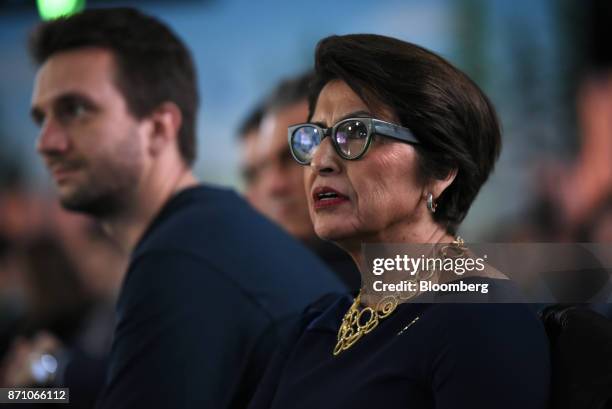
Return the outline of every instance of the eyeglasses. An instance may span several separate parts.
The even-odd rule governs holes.
[[[307,123],[295,125],[288,128],[288,139],[291,152],[295,160],[302,165],[309,165],[317,148],[325,137],[331,136],[332,145],[339,156],[347,160],[357,160],[364,156],[370,145],[374,134],[380,135],[413,144],[420,143],[409,129],[384,121],[372,118],[349,118],[341,121],[330,128],[323,128],[315,124]]]

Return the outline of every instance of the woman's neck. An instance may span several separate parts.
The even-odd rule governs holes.
[[[353,259],[360,271],[362,284],[370,280],[371,270],[366,264],[366,258],[364,249],[364,245],[373,244],[428,244],[451,243],[456,239],[451,235],[441,226],[432,220],[429,220],[418,224],[413,223],[401,226],[396,225],[382,231],[357,237],[354,237],[348,240],[339,241],[337,244],[347,252]]]

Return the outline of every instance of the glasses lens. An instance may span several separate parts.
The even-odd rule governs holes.
[[[291,138],[290,148],[297,161],[303,164],[309,164],[316,148],[321,143],[321,136],[319,131],[317,128],[310,126],[302,126],[294,131]]]
[[[336,131],[335,139],[340,150],[345,157],[352,160],[362,154],[366,147],[368,131],[366,126],[363,122],[355,120],[350,120],[339,125]]]

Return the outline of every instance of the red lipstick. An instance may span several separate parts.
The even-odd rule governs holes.
[[[317,209],[328,208],[342,204],[349,201],[349,198],[336,190],[329,187],[323,186],[325,187],[318,187],[314,189],[312,195],[314,202],[314,208]]]

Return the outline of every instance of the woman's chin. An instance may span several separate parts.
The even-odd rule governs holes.
[[[349,239],[354,236],[354,232],[349,231],[345,226],[335,226],[330,224],[320,225],[315,223],[314,228],[316,235],[323,240],[335,242],[340,242]]]

